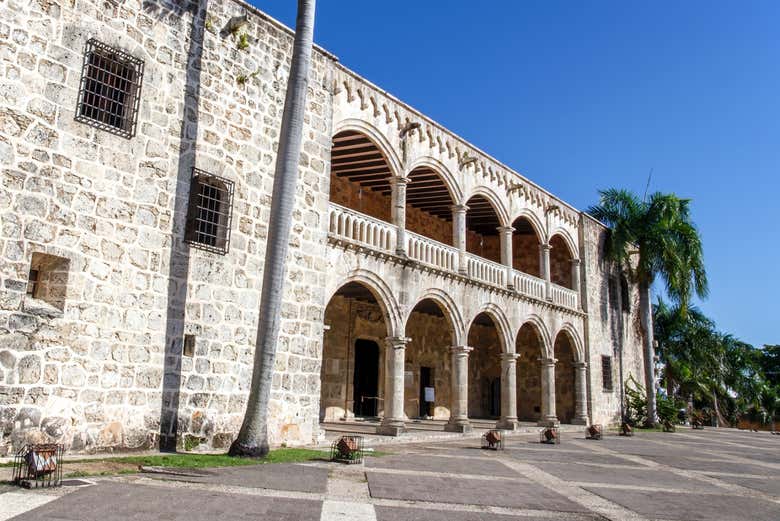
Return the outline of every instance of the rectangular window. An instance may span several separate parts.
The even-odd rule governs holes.
[[[217,253],[227,254],[229,247],[234,182],[193,168],[185,236],[185,240],[194,246]]]
[[[127,138],[132,138],[135,134],[144,62],[118,49],[106,45],[91,38],[86,45],[76,116],[76,120]]]
[[[612,358],[608,356],[602,356],[602,371],[603,391],[613,391],[612,365]]]

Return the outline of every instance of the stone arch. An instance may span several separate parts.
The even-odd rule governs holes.
[[[554,338],[557,340],[558,336],[562,334],[566,335],[573,349],[574,361],[577,362],[585,362],[584,347],[582,339],[579,333],[573,324],[566,322],[558,330]]]
[[[477,186],[467,196],[463,198],[463,204],[467,204],[468,200],[476,196],[481,196],[489,201],[499,220],[501,226],[508,226],[511,224],[509,220],[509,214],[505,206],[497,194],[487,186]]]
[[[517,333],[515,340],[515,350],[521,356],[517,359],[516,390],[517,416],[521,421],[538,421],[542,416],[542,367],[541,360],[551,356],[551,350],[548,330],[541,318],[535,315],[530,315],[523,322]]]
[[[564,324],[559,330],[554,340],[555,376],[555,409],[557,418],[563,423],[572,423],[576,416],[576,391],[577,373],[576,364],[582,360],[580,350],[577,344],[578,335],[571,324]]]
[[[330,301],[340,288],[349,283],[354,282],[364,285],[373,295],[381,309],[386,323],[388,336],[403,336],[403,331],[402,326],[404,322],[401,318],[400,307],[390,287],[376,274],[367,270],[361,269],[356,269],[351,272],[334,286],[329,289],[327,296],[326,303]]]
[[[513,215],[511,222],[515,223],[518,219],[523,218],[527,220],[534,230],[540,243],[546,240],[547,235],[545,227],[542,221],[534,211],[530,207],[525,207],[517,213]]]
[[[553,356],[552,351],[552,338],[548,329],[541,317],[535,314],[531,314],[524,318],[520,327],[515,336],[515,340],[518,337],[522,328],[527,325],[531,326],[535,331],[541,342],[543,351],[539,354],[541,356],[549,358]]]
[[[510,353],[514,352],[514,346],[510,339],[511,326],[503,310],[497,305],[493,303],[486,303],[470,318],[466,331],[466,335],[479,315],[484,313],[490,317],[498,330],[502,353]]]
[[[552,240],[554,236],[559,236],[563,241],[568,248],[568,252],[572,259],[576,259],[579,258],[579,250],[576,242],[566,228],[558,227],[551,232],[548,238],[548,242]]]
[[[353,131],[362,133],[382,152],[391,170],[392,176],[402,176],[403,172],[402,163],[392,144],[380,130],[366,121],[355,118],[348,118],[334,123],[332,131],[333,136],[341,132],[348,131]]]
[[[408,168],[409,172],[420,167],[426,167],[435,171],[439,176],[447,188],[453,203],[463,200],[463,192],[459,184],[457,179],[447,167],[439,160],[429,156],[424,156],[416,159],[412,162]]]
[[[424,300],[429,299],[437,303],[444,313],[450,323],[453,330],[453,345],[463,345],[465,332],[463,316],[456,303],[452,297],[443,290],[436,288],[432,288],[423,292],[413,305],[409,307],[407,312],[403,318],[404,327],[406,327],[411,314],[418,303]]]

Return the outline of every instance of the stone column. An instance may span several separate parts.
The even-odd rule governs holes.
[[[551,274],[550,257],[551,245],[548,243],[542,243],[540,246],[540,268],[542,277],[545,281],[545,298],[548,300],[552,300],[551,285]]]
[[[557,361],[555,358],[540,358],[541,372],[541,390],[542,394],[541,407],[541,417],[539,421],[539,426],[554,426],[560,423],[556,415],[555,375],[555,365]]]
[[[502,353],[501,358],[502,371],[501,374],[501,417],[497,425],[497,428],[509,430],[514,430],[518,427],[517,418],[517,404],[516,361],[520,355],[516,353]]]
[[[510,289],[514,289],[513,278],[513,269],[512,265],[513,261],[512,242],[514,228],[510,226],[497,227],[500,239],[501,261],[506,267],[506,286]]]
[[[396,227],[397,231],[396,240],[396,254],[403,256],[407,256],[406,247],[406,225],[405,221],[406,213],[406,187],[410,180],[406,177],[399,177],[390,178],[391,190],[392,212],[392,222]]]
[[[578,308],[581,307],[582,294],[581,293],[581,278],[580,269],[581,263],[579,258],[575,258],[571,260],[572,268],[572,289],[576,292],[577,296]]]
[[[458,271],[462,274],[467,274],[468,270],[466,255],[466,215],[468,208],[466,205],[456,205],[451,206],[453,217],[453,245],[458,251]]]
[[[450,348],[451,362],[451,398],[450,419],[444,430],[455,432],[467,432],[471,431],[471,427],[468,417],[468,359],[469,353],[473,348],[466,346],[454,346]]]
[[[405,429],[404,396],[405,347],[409,339],[402,337],[390,337],[386,338],[385,361],[384,415],[377,432],[378,434],[396,436],[400,435]]]
[[[588,425],[589,421],[587,407],[587,363],[583,362],[578,362],[573,364],[575,369],[575,415],[571,423],[581,425]]]

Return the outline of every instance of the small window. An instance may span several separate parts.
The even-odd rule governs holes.
[[[196,336],[192,334],[185,334],[184,336],[183,351],[183,355],[187,357],[194,357],[195,351],[195,346]]]
[[[27,285],[26,298],[44,302],[62,311],[64,307],[66,298],[70,263],[69,259],[39,252],[34,252],[32,256]]]
[[[229,180],[212,175],[193,167],[185,240],[194,246],[217,253],[226,254],[229,247],[233,190],[234,184]]]
[[[620,276],[620,286],[621,296],[622,312],[629,313],[631,309],[631,304],[630,297],[629,288],[627,280],[625,276]]]
[[[28,282],[26,294],[32,298],[36,298],[39,280],[39,271],[36,269],[30,269],[28,278]]]
[[[144,62],[117,49],[110,47],[91,38],[86,45],[76,116],[76,120],[127,138],[132,138],[135,134]]]
[[[602,356],[602,371],[603,391],[613,391],[612,364],[612,358],[608,356]]]

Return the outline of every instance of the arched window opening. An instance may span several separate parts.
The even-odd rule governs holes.
[[[466,204],[468,208],[466,215],[466,248],[468,252],[495,262],[501,262],[500,236],[497,229],[501,224],[497,211],[486,197],[478,194],[469,199]]]
[[[452,206],[454,202],[447,185],[436,171],[428,167],[416,167],[409,175],[409,183],[406,189],[406,228],[410,231],[430,238],[447,245],[453,245],[452,214]]]
[[[524,217],[519,217],[514,222],[512,226],[514,228],[512,240],[513,268],[517,270],[536,277],[541,277],[540,260],[540,239],[530,221]]]
[[[573,257],[565,240],[559,235],[554,235],[550,241],[551,250],[550,254],[551,282],[555,284],[566,288],[573,289],[572,265]]]

